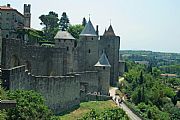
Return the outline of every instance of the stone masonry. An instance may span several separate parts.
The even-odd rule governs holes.
[[[58,31],[54,39],[54,46],[50,47],[42,46],[37,43],[26,44],[26,36],[19,37],[15,34],[11,32],[16,30],[16,24],[10,24],[12,29],[5,29],[4,24],[0,30],[0,53],[2,73],[1,79],[3,80],[3,84],[4,88],[11,90],[16,90],[20,89],[27,90],[34,90],[40,93],[45,97],[46,103],[54,112],[54,113],[58,114],[75,106],[79,105],[81,98],[88,96],[92,96],[89,94],[108,95],[109,93],[109,89],[110,85],[116,85],[118,78],[120,69],[118,68],[119,64],[120,37],[115,35],[114,31],[111,24],[106,32],[101,36],[98,35],[99,31],[94,29],[93,25],[90,19],[81,33],[76,47],[75,44],[75,38],[71,34],[66,31]],[[31,21],[31,14],[30,9],[31,5],[26,5],[25,3],[24,8],[24,16],[16,10],[10,7],[10,5],[6,6],[0,6],[0,15],[8,13],[13,15],[20,15],[19,20],[22,21],[22,27],[30,27]],[[7,20],[7,22],[15,19],[12,17]],[[6,15],[5,18],[1,18],[6,20]]]

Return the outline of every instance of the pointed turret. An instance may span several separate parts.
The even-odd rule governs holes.
[[[112,25],[110,25],[108,29],[104,35],[107,36],[116,36],[112,27]]]
[[[106,34],[107,30],[105,29],[103,36]]]
[[[85,26],[85,27],[81,33],[80,36],[97,36],[96,32],[90,20],[90,18],[88,22]]]
[[[102,67],[100,66],[107,67],[111,67],[111,66],[105,53],[103,49],[103,54],[101,56],[99,60],[95,65],[95,67]]]

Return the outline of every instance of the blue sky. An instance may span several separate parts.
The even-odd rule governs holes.
[[[121,36],[121,49],[146,50],[160,51],[169,52],[176,52],[180,53],[180,0],[0,0],[0,5],[5,5],[8,3],[10,3],[12,7],[17,9],[18,11],[23,12],[23,3],[30,3],[32,7],[31,6],[32,20],[32,27],[37,29],[41,29],[40,21],[38,17],[43,14],[47,14],[49,11],[53,11],[59,14],[59,17],[64,11],[68,14],[71,24],[81,24],[83,16],[88,19],[89,14],[91,14],[91,20],[94,25],[99,25],[101,35],[103,33],[105,28],[108,28],[111,18],[113,29],[114,27],[115,34]]]

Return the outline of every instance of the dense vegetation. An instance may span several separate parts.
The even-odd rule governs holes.
[[[0,119],[5,120],[5,119],[12,120],[29,120],[33,119],[34,120],[39,119],[48,120],[57,118],[55,117],[54,117],[50,109],[44,104],[44,100],[42,96],[39,94],[33,91],[22,91],[24,90],[11,91],[5,92],[1,87],[0,90],[0,95],[2,99],[9,99],[16,100],[17,104],[15,108],[14,108],[3,110],[0,111]]]
[[[126,87],[120,87],[120,88],[123,92],[127,94],[127,97],[129,97],[129,104],[142,116],[147,119],[151,119],[170,120],[168,119],[176,120],[180,119],[180,110],[179,108],[175,106],[179,98],[178,93],[174,92],[178,89],[171,86],[174,86],[171,84],[178,84],[179,87],[179,83],[180,78],[161,78],[160,76],[161,72],[158,68],[154,67],[137,64],[133,62],[127,62],[126,66],[127,72],[124,74]],[[170,79],[176,79],[176,83]]]
[[[98,114],[98,112],[93,109],[94,110],[92,110],[81,118],[80,120],[129,120],[128,116],[126,114],[122,109],[118,108],[113,108],[115,109],[108,109]]]

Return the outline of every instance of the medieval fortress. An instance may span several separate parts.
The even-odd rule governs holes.
[[[24,4],[24,14],[22,14],[8,4],[6,6],[0,6],[0,56],[1,68],[2,72],[1,74],[2,84],[4,88],[11,90],[15,90],[19,89],[26,90],[34,90],[40,93],[44,96],[46,103],[56,114],[80,104],[81,100],[85,99],[91,94],[108,95],[110,85],[116,85],[120,72],[122,72],[122,64],[119,60],[120,38],[119,36],[116,36],[111,25],[109,26],[108,30],[104,32],[103,36],[99,36],[98,25],[95,30],[90,20],[88,22],[83,30],[80,35],[77,45],[75,45],[75,38],[71,34],[66,31],[58,31],[54,38],[55,42],[53,47],[46,47],[39,44],[35,42],[28,42],[28,35],[19,35],[16,31],[20,29],[31,29],[31,15],[30,11],[31,5]]]

